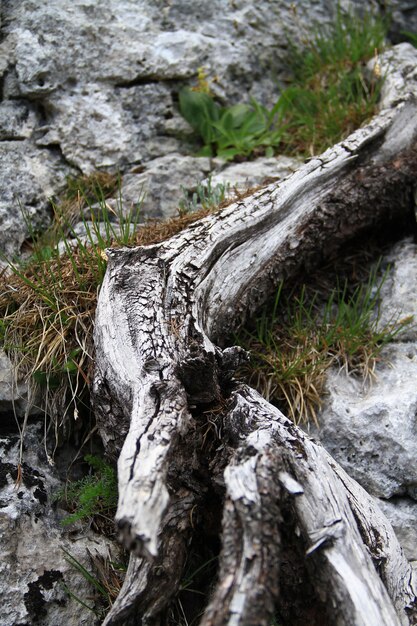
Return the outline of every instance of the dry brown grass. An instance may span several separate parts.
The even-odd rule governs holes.
[[[309,277],[310,281],[308,285],[301,284],[285,291],[281,286],[274,301],[260,312],[258,317],[242,330],[236,341],[251,353],[251,362],[241,370],[241,375],[267,399],[275,404],[296,423],[317,423],[317,415],[326,394],[326,371],[334,365],[369,384],[374,380],[376,367],[381,358],[382,347],[413,321],[409,318],[395,319],[384,325],[379,324],[380,289],[387,275],[378,271],[379,263],[373,264],[367,251],[351,252],[334,263],[335,267],[320,269]]]
[[[80,264],[78,277],[74,274],[72,261],[63,258],[61,262],[44,261],[44,265],[28,266],[23,275],[4,272],[0,278],[0,308],[3,318],[3,336],[4,346],[15,366],[18,378],[27,380],[33,386],[46,388],[44,409],[62,424],[70,407],[77,416],[79,408],[75,399],[81,400],[84,392],[91,382],[93,359],[93,348],[92,335],[97,297],[97,275],[91,266]],[[74,260],[79,259],[79,253],[74,249]],[[83,279],[81,286],[79,279],[80,272]],[[73,400],[69,402],[68,393]]]
[[[103,196],[103,185],[107,185],[108,192],[114,193],[114,178],[95,175],[92,179],[82,178],[78,192],[73,189],[67,192],[56,213],[56,221],[42,237],[32,243],[33,256],[21,266],[12,264],[0,274],[0,309],[3,320],[0,328],[5,348],[14,363],[17,377],[25,380],[34,387],[43,387],[44,409],[52,417],[57,431],[67,420],[68,416],[77,418],[88,395],[94,363],[93,329],[98,292],[106,269],[105,247],[120,247],[121,241],[110,236],[103,241],[73,244],[72,224],[80,219],[80,215],[99,185]],[[151,220],[133,230],[123,242],[130,246],[138,246],[154,244],[168,239],[214,211],[203,209],[197,212],[183,215],[166,220]],[[57,247],[59,240],[68,242],[66,252],[60,254]],[[236,193],[233,199],[225,202],[223,206],[245,195]]]

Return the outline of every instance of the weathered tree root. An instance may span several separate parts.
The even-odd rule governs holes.
[[[316,445],[276,409],[272,407],[253,390],[244,387],[235,392],[235,404],[227,418],[227,429],[240,443],[225,473],[226,491],[226,520],[229,508],[239,511],[239,523],[224,524],[221,580],[212,597],[202,624],[270,624],[277,595],[276,590],[280,504],[285,496],[289,499],[306,546],[306,554],[317,594],[328,608],[329,624],[407,624],[404,614],[405,607],[413,607],[415,596],[404,577],[410,576],[411,569],[404,557],[395,535],[366,492],[347,476],[348,484],[354,483],[354,492],[349,493],[341,484],[338,472],[334,471],[335,463],[320,445]],[[355,518],[367,523],[368,531],[363,542],[353,515],[350,501],[353,497]],[[386,559],[389,569],[380,572],[381,578],[377,577],[371,557],[379,562]],[[238,566],[227,567],[230,560],[238,558]],[[244,537],[237,547],[237,528]],[[379,546],[373,539],[379,537]]]
[[[410,568],[389,525],[370,498],[357,484],[350,480],[321,447],[311,442],[302,432],[252,390],[231,383],[234,370],[245,355],[239,348],[222,350],[216,346],[267,299],[280,279],[288,280],[326,258],[344,242],[382,225],[393,226],[414,221],[413,192],[417,175],[417,107],[411,91],[417,91],[413,81],[391,107],[340,144],[304,165],[288,179],[263,189],[201,221],[162,244],[127,250],[109,251],[109,262],[97,309],[95,341],[97,360],[93,395],[100,429],[108,453],[119,456],[119,500],[117,519],[123,541],[133,555],[123,589],[104,624],[166,624],[165,609],[178,590],[190,540],[196,532],[195,515],[204,516],[205,493],[211,489],[224,499],[222,544],[217,581],[201,622],[204,626],[270,624],[271,617],[284,601],[281,566],[288,538],[299,536],[306,551],[302,561],[323,612],[320,623],[376,626],[415,623],[416,601]],[[293,530],[285,529],[284,518],[289,510],[294,519]],[[203,451],[207,437],[212,439],[203,464]],[[395,74],[397,87],[401,68]]]

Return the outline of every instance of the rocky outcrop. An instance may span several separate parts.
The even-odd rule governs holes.
[[[130,171],[124,176],[121,190],[124,210],[130,211],[140,204],[140,212],[149,217],[167,218],[175,214],[178,208],[180,200],[183,195],[183,189],[191,189],[206,177],[211,170],[210,159],[182,155],[178,153],[173,153],[153,160],[143,167],[138,169],[143,171]]]
[[[238,189],[238,190],[243,191],[249,187],[255,187],[259,185],[276,181],[284,178],[296,170],[301,163],[300,159],[283,156],[270,158],[259,158],[254,161],[226,165],[221,163],[220,160],[215,160],[216,167],[212,179],[212,184],[227,184]]]
[[[417,454],[417,426],[415,417],[417,410],[417,391],[415,382],[417,377],[417,349],[415,345],[397,344],[386,348],[382,356],[385,361],[377,369],[375,382],[367,383],[346,374],[344,370],[331,372],[328,377],[325,405],[319,416],[320,428],[318,434],[320,440],[332,456],[339,461],[343,468],[370,493],[386,499],[406,494],[416,498],[417,470],[414,461]]]
[[[6,353],[1,348],[0,353],[0,414],[3,427],[5,422],[8,422],[10,416],[10,422],[13,424],[15,416],[19,418],[23,417],[26,411],[30,410],[29,391],[28,386],[22,381],[16,380],[16,374],[12,364]],[[35,410],[33,405],[31,409]],[[6,428],[3,432],[7,432]]]
[[[55,2],[25,0],[21,2],[4,1],[2,9],[2,41],[0,45],[0,75],[2,79],[2,99],[0,105],[0,175],[2,182],[0,202],[0,249],[10,255],[19,250],[28,232],[20,213],[21,205],[37,226],[43,227],[48,221],[48,199],[62,188],[67,174],[103,169],[130,173],[126,187],[128,195],[140,184],[133,170],[138,166],[150,170],[148,186],[150,190],[149,215],[167,215],[175,204],[175,194],[168,193],[167,205],[153,200],[154,172],[161,170],[161,157],[176,162],[175,155],[191,152],[187,140],[189,129],[177,110],[177,95],[181,86],[194,82],[202,65],[213,80],[212,88],[220,100],[228,103],[247,101],[251,95],[268,105],[276,100],[278,88],[287,78],[288,41],[296,42],[310,32],[312,22],[324,23],[333,17],[337,4],[328,0],[294,3],[283,0],[252,3],[242,0],[155,2],[148,0],[59,0]],[[393,28],[410,20],[417,13],[406,1],[393,2]],[[183,168],[173,167],[186,186],[189,182],[190,166],[188,161]],[[355,0],[343,3],[361,9],[362,3]],[[198,176],[201,172],[197,164],[190,169]]]
[[[2,80],[2,99],[0,103],[0,249],[9,256],[20,250],[28,231],[20,209],[28,215],[35,228],[41,229],[49,222],[49,198],[62,190],[67,175],[102,169],[124,173],[122,191],[128,207],[135,206],[145,189],[148,194],[142,209],[144,215],[166,217],[175,212],[182,186],[190,188],[213,171],[214,183],[223,181],[246,186],[285,176],[295,167],[295,162],[269,159],[257,163],[226,166],[218,162],[190,156],[189,130],[177,110],[178,89],[195,80],[199,66],[205,66],[221,102],[245,101],[252,95],[269,105],[276,98],[277,82],[286,80],[287,37],[295,41],[315,19],[321,23],[331,18],[337,4],[328,0],[299,3],[297,13],[287,1],[249,3],[243,0],[156,2],[149,0],[58,0],[54,2],[27,0],[18,3],[5,0],[2,9],[2,38],[0,46],[0,72]],[[24,412],[25,404],[14,396],[7,362],[3,384],[2,445],[0,457],[0,596],[2,600],[1,626],[13,624],[94,624],[95,616],[68,595],[63,586],[88,603],[85,581],[65,560],[63,547],[88,568],[87,549],[106,554],[116,548],[97,536],[64,533],[52,497],[61,482],[43,454],[41,425],[29,426],[26,432],[23,477],[19,480],[19,444],[12,407]],[[395,487],[377,493],[386,498],[388,493],[413,495],[413,476],[404,478],[405,468],[399,477],[389,474],[386,483]],[[402,24],[409,9],[406,2],[395,4],[394,24]],[[410,427],[409,455],[413,455]]]
[[[57,472],[48,461],[44,453],[43,438],[43,422],[29,425],[24,438],[24,461],[19,471],[20,440],[18,435],[3,436],[0,441],[0,592],[1,602],[0,625],[5,626],[29,624],[41,624],[45,626],[55,626],[60,623],[72,626],[92,626],[97,623],[97,615],[85,606],[95,607],[94,596],[95,590],[68,559],[69,554],[89,571],[94,572],[88,554],[116,561],[120,561],[120,550],[115,543],[87,529],[79,527],[63,528],[61,522],[65,512],[57,510],[54,499],[62,485]]]
[[[1,182],[0,199],[0,252],[10,258],[20,251],[23,242],[29,234],[27,220],[31,223],[33,229],[37,231],[46,228],[50,222],[50,208],[48,198],[65,182],[65,175],[69,170],[55,150],[48,150],[35,147],[30,140],[9,140],[0,142],[0,178]]]
[[[320,427],[314,433],[329,452],[355,480],[359,482],[368,492],[378,497],[383,511],[392,522],[410,559],[416,559],[417,553],[414,545],[417,508],[417,476],[415,460],[417,455],[417,391],[416,387],[417,371],[417,334],[415,321],[417,317],[417,294],[415,284],[417,257],[417,245],[408,239],[396,245],[384,261],[391,266],[381,289],[380,326],[396,320],[414,315],[414,322],[405,328],[396,341],[382,350],[380,362],[375,372],[376,378],[365,383],[342,371],[333,370],[328,376],[327,393],[319,418]]]

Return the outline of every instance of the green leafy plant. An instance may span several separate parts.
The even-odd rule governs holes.
[[[61,522],[64,525],[68,525],[78,521],[98,521],[103,520],[112,522],[117,504],[118,493],[117,488],[117,475],[115,469],[101,458],[93,455],[86,455],[84,458],[89,465],[91,471],[89,475],[79,480],[69,483],[66,488],[57,494],[57,499],[62,499],[66,502],[66,506],[73,512]]]
[[[273,107],[269,110],[254,99],[248,104],[238,104],[228,107],[218,105],[211,94],[197,89],[183,89],[179,95],[179,110],[204,144],[199,154],[205,156],[218,156],[228,161],[238,156],[248,158],[260,153],[271,156],[277,151],[289,154],[310,154],[319,152],[338,141],[358,127],[374,113],[380,90],[380,79],[376,76],[369,78],[364,65],[384,44],[387,28],[385,21],[368,13],[360,17],[342,11],[339,7],[334,25],[318,28],[312,38],[307,38],[302,49],[292,46],[289,62],[293,76],[293,84],[283,91]]]
[[[396,320],[384,325],[380,325],[379,298],[384,278],[378,282],[375,269],[371,274],[367,283],[350,290],[346,282],[332,291],[326,300],[317,292],[310,293],[304,285],[297,294],[283,294],[283,286],[279,287],[272,309],[263,309],[252,330],[245,330],[237,339],[252,354],[251,365],[243,372],[249,381],[268,399],[280,406],[296,423],[312,421],[317,422],[316,410],[320,405],[324,393],[325,373],[330,366],[337,364],[351,373],[367,379],[373,376],[375,366],[383,346],[397,335],[405,325],[410,323],[411,319]]]
[[[221,183],[214,185],[212,183],[212,177],[209,176],[206,183],[198,183],[195,190],[190,193],[188,189],[182,186],[183,197],[179,202],[179,211],[180,215],[184,215],[188,213],[196,212],[199,208],[211,210],[224,202],[230,189],[230,183]]]
[[[198,155],[203,156],[218,156],[226,160],[230,160],[239,155],[247,157],[251,156],[256,150],[260,150],[268,155],[272,155],[274,150],[280,143],[284,129],[279,124],[279,103],[269,111],[254,99],[251,100],[251,105],[239,104],[229,107],[220,107],[209,94],[185,88],[179,93],[179,101],[180,111],[183,116],[201,138],[204,144]]]
[[[283,91],[280,98],[283,118],[286,128],[284,142],[286,152],[316,154],[339,141],[361,125],[374,114],[382,82],[379,76],[369,74],[364,63],[384,48],[387,29],[387,21],[368,12],[360,16],[344,12],[339,7],[333,24],[317,28],[313,36],[306,39],[302,48],[291,47],[290,68],[294,77],[293,84]]]

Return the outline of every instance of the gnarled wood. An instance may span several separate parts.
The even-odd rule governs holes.
[[[226,493],[225,511],[245,509],[241,523],[224,524],[223,569],[219,575],[224,584],[218,586],[202,621],[203,625],[244,623],[257,624],[269,624],[273,613],[266,610],[272,605],[273,590],[267,588],[276,578],[278,544],[271,528],[280,524],[280,503],[285,498],[290,499],[306,548],[306,553],[316,589],[327,606],[335,605],[328,613],[332,624],[372,625],[391,625],[407,623],[405,616],[400,617],[406,605],[414,600],[413,596],[397,597],[396,590],[390,589],[392,599],[400,611],[397,616],[383,583],[387,583],[386,577],[378,578],[369,554],[360,537],[346,490],[341,487],[338,475],[333,469],[330,458],[322,447],[313,443],[276,409],[272,407],[254,391],[244,387],[233,393],[234,405],[228,416],[225,434],[238,440],[239,445],[225,473]],[[360,519],[369,514],[369,496],[355,483],[355,516]],[[401,565],[410,574],[410,568],[402,557],[396,536],[392,533],[381,542],[389,554],[400,555]],[[385,521],[376,514],[370,515],[375,535],[386,534]],[[251,536],[243,538],[238,550],[229,550],[229,543],[236,543],[236,531],[241,528]],[[239,554],[239,564],[227,567],[232,554]],[[267,572],[268,576],[265,586],[257,581]],[[275,564],[271,573],[268,567],[268,556]],[[264,590],[269,607],[260,593],[260,589]],[[255,578],[253,569],[257,569],[261,572]],[[255,524],[257,533],[249,533]],[[375,546],[372,553],[376,558],[377,550]]]
[[[202,619],[202,625],[269,624],[272,615],[284,601],[281,567],[289,535],[298,547],[303,570],[317,600],[313,610],[322,612],[320,624],[391,625],[408,623],[406,611],[415,616],[415,596],[410,569],[389,526],[365,492],[351,482],[322,449],[252,391],[232,382],[233,373],[246,354],[238,348],[221,349],[225,337],[266,300],[280,279],[289,279],[317,264],[346,241],[381,224],[391,224],[414,219],[412,199],[417,172],[417,106],[409,88],[396,103],[343,142],[310,161],[281,183],[273,184],[195,224],[166,242],[148,247],[110,251],[108,269],[100,295],[96,320],[96,367],[94,397],[101,432],[109,455],[120,453],[118,522],[124,543],[133,553],[125,585],[105,624],[163,624],[165,608],[178,589],[189,543],[203,522],[209,499],[224,499],[222,546],[218,580]],[[384,566],[377,570],[372,563],[384,557]]]

